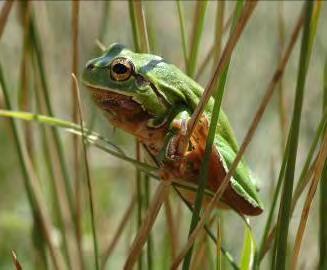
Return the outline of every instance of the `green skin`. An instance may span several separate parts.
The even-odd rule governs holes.
[[[154,127],[159,126],[166,122],[173,123],[173,121],[188,120],[190,116],[195,109],[200,100],[203,93],[203,88],[197,83],[190,78],[174,65],[168,63],[161,57],[149,54],[142,54],[133,52],[118,44],[112,44],[101,57],[93,59],[88,62],[84,71],[82,80],[84,84],[90,87],[117,93],[121,95],[132,97],[134,101],[141,105],[144,110],[154,117],[148,121],[148,125]],[[220,155],[227,170],[231,165],[236,156],[238,149],[237,143],[231,127],[227,118],[221,109],[219,116],[218,125],[214,144]],[[259,208],[263,209],[262,203],[258,197],[256,190],[255,182],[248,168],[244,162],[240,162],[231,181],[232,187],[237,193],[253,206]],[[110,74],[111,65],[113,60],[118,58],[123,59],[128,59],[134,68],[133,75],[127,79],[122,81],[114,80]],[[206,107],[204,113],[210,123],[214,100],[211,98]]]

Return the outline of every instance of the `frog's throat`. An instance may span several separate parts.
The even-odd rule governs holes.
[[[119,107],[128,110],[135,110],[139,111],[143,109],[144,113],[149,114],[142,105],[134,99],[132,95],[127,95],[115,90],[98,88],[92,86],[88,86],[89,89],[91,93],[92,97],[96,103],[101,109],[105,110],[117,108]]]

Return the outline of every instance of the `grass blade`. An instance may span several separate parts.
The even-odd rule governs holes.
[[[320,207],[319,216],[320,220],[319,237],[319,269],[322,270],[327,267],[327,218],[326,214],[327,204],[327,160],[325,162],[320,182]],[[323,83],[324,81],[323,90],[323,111],[327,112],[327,56],[325,60]],[[325,133],[327,129],[325,126]]]
[[[43,234],[48,246],[53,263],[55,269],[66,269],[64,260],[61,254],[54,246],[53,242],[50,235],[52,229],[51,222],[47,214],[46,205],[43,200],[42,194],[40,188],[38,184],[39,182],[34,173],[32,165],[28,157],[22,141],[19,134],[17,123],[12,119],[10,122],[14,137],[15,144],[19,159],[20,165],[22,171],[24,183],[27,194],[28,199],[32,210],[34,219],[39,218],[41,225]],[[7,86],[4,80],[1,63],[0,65],[0,84],[2,88],[4,94],[4,98],[6,106],[10,111],[13,107],[9,98],[9,94]]]
[[[74,184],[75,202],[74,204],[76,208],[75,212],[76,212],[75,220],[76,228],[76,234],[78,257],[79,262],[81,269],[85,269],[83,258],[82,249],[82,193],[81,182],[82,176],[80,164],[81,164],[81,147],[79,143],[78,138],[74,136],[73,138],[73,150]],[[80,4],[79,0],[70,2],[72,3],[71,13],[72,19],[71,23],[72,29],[72,60],[71,73],[78,77],[79,55],[79,16]],[[78,92],[77,94],[74,78],[72,78],[71,87],[71,102],[72,116],[73,122],[77,123],[80,121],[80,117],[78,101]],[[83,133],[82,136],[83,139]]]
[[[14,1],[10,0],[6,0],[6,1],[3,5],[3,6],[1,10],[0,17],[0,39],[1,39],[6,23]]]
[[[185,143],[184,150],[188,144],[191,134],[192,134],[196,124],[204,109],[208,101],[215,89],[215,86],[217,82],[219,77],[224,69],[230,58],[233,50],[235,48],[236,44],[248,21],[248,20],[257,4],[257,1],[248,1],[245,6],[239,21],[231,35],[227,43],[220,59],[217,65],[215,72],[212,77],[197,107],[193,113],[191,118],[188,124],[188,128],[187,133],[185,137]]]
[[[241,258],[241,270],[246,270],[251,269],[251,265],[252,266],[255,249],[255,242],[253,236],[251,232],[247,226],[244,226],[245,231],[243,245],[242,253]]]
[[[314,167],[314,173],[310,188],[305,201],[302,212],[300,222],[296,236],[292,257],[291,265],[291,269],[293,270],[297,269],[297,263],[303,237],[307,221],[312,203],[317,187],[318,187],[319,179],[324,180],[321,176],[327,157],[327,134],[325,131],[325,135],[323,139],[323,143],[319,152],[317,160]]]
[[[286,144],[287,136],[287,124],[288,120],[287,118],[286,103],[283,85],[283,79],[282,77],[278,86],[278,104],[279,120],[281,131],[282,138],[281,141],[281,145],[282,153]],[[278,3],[278,37],[279,41],[278,56],[279,60],[281,59],[285,44],[285,22],[283,14],[283,2],[281,1],[279,2]]]
[[[77,107],[79,115],[81,129],[82,131],[82,146],[83,158],[86,175],[87,184],[89,201],[90,205],[91,224],[92,228],[93,244],[94,249],[95,269],[99,270],[99,259],[98,248],[96,230],[95,218],[94,209],[94,202],[92,189],[91,178],[88,160],[87,148],[84,131],[83,117],[82,113],[81,104],[80,93],[77,81],[75,74],[72,74],[73,79],[76,93],[77,101]]]
[[[299,69],[295,101],[289,137],[290,144],[289,149],[288,158],[285,171],[285,175],[281,200],[277,229],[275,254],[273,260],[273,269],[285,269],[286,265],[286,257],[288,234],[291,211],[291,203],[293,187],[295,167],[298,143],[299,131],[301,116],[306,75],[309,61],[309,49],[310,25],[312,13],[313,2],[306,2],[304,27],[300,57]]]
[[[12,250],[11,253],[14,265],[16,270],[22,270],[22,267],[17,257],[16,253]]]
[[[41,80],[44,101],[46,106],[47,113],[51,116],[54,116],[54,114],[49,95],[49,88],[46,76],[44,64],[40,42],[39,35],[35,25],[34,17],[31,13],[31,31],[30,29],[32,43],[34,51],[36,57],[37,67]],[[56,153],[57,154],[63,178],[65,182],[65,190],[69,203],[69,207],[72,217],[74,214],[74,207],[72,191],[71,186],[71,181],[69,176],[67,163],[64,154],[62,143],[59,136],[58,132],[55,128],[52,132]]]
[[[181,35],[184,60],[185,69],[187,68],[188,64],[188,60],[187,41],[187,36],[185,28],[185,22],[184,17],[183,4],[181,0],[176,0],[176,2],[178,13],[179,22]]]
[[[162,204],[166,200],[168,196],[171,183],[164,181],[160,181],[159,186],[158,186],[153,199],[149,207],[141,227],[136,236],[132,245],[127,259],[124,266],[124,270],[131,270],[139,256],[142,251],[142,247],[147,239],[153,225],[156,219]]]
[[[194,77],[197,63],[197,58],[200,44],[201,38],[203,32],[204,26],[205,15],[208,4],[208,0],[203,0],[205,1],[198,1],[196,4],[194,17],[194,21],[192,33],[193,33],[191,40],[191,43],[190,54],[188,58],[187,66],[186,67],[187,73],[190,77]]]

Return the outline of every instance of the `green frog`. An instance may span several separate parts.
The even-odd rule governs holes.
[[[203,159],[207,135],[212,114],[214,99],[210,99],[191,136],[187,149],[181,151],[179,146],[181,139],[186,133],[189,119],[199,102],[204,90],[199,84],[190,78],[174,65],[169,63],[161,57],[150,54],[136,53],[119,44],[115,43],[108,48],[102,56],[88,61],[83,72],[82,81],[88,88],[95,102],[105,113],[109,121],[115,126],[137,137],[147,150],[160,168],[162,180],[180,179],[197,184],[201,163]],[[245,162],[241,160],[217,207],[231,208],[243,215],[258,215],[262,213],[263,206],[258,196],[254,179]],[[236,156],[238,145],[229,122],[224,112],[220,110],[217,129],[209,164],[208,189],[214,192],[218,189]],[[184,192],[185,195],[190,202],[194,202],[195,192]]]

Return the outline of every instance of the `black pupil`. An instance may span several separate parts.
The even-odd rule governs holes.
[[[127,72],[128,70],[128,69],[125,65],[118,63],[119,64],[115,64],[113,67],[113,71],[117,74],[123,74]]]

